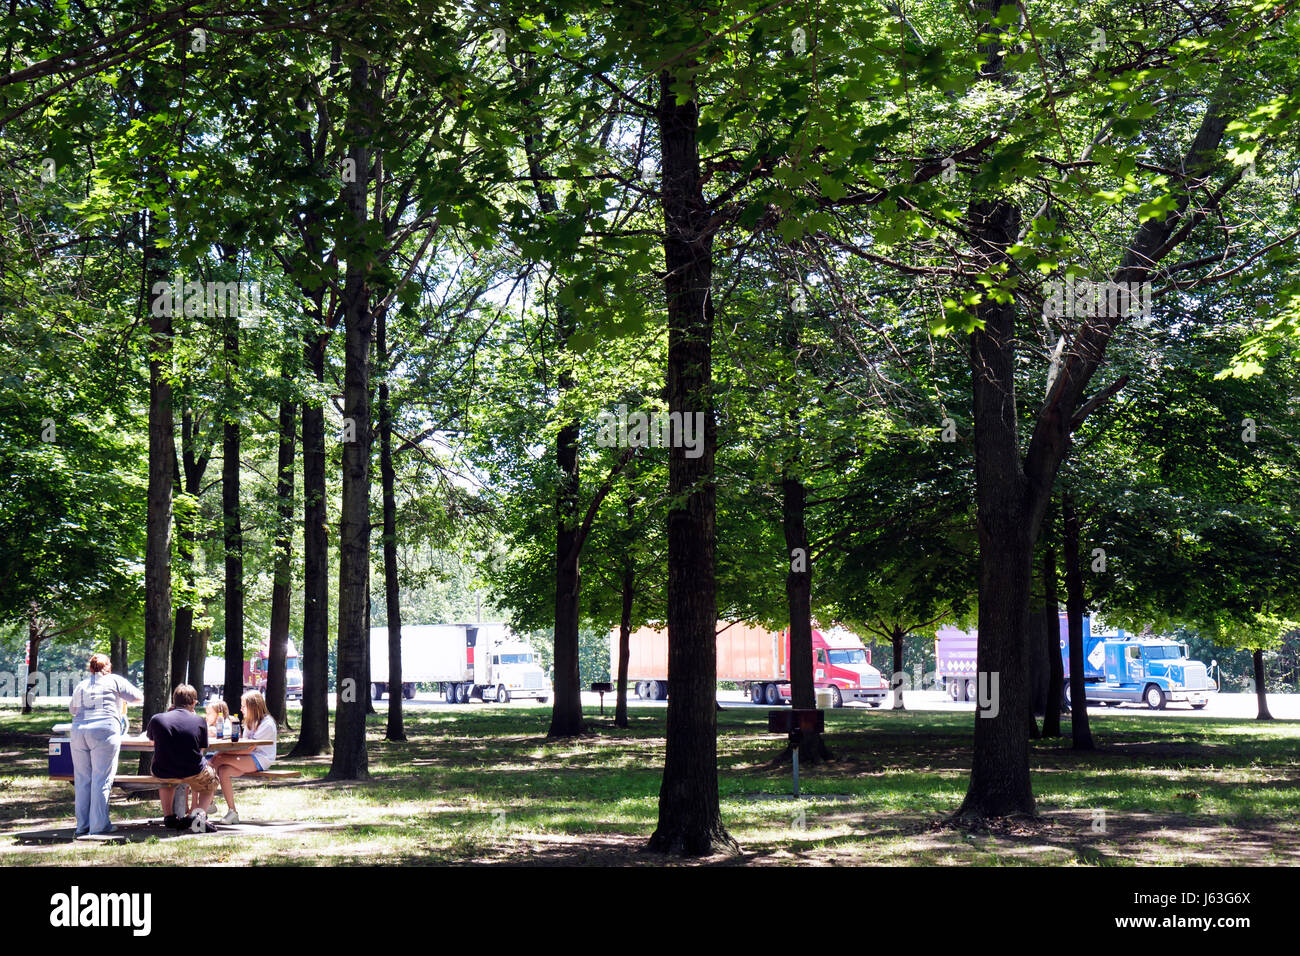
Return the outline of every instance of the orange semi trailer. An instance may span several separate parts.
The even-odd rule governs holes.
[[[719,621],[717,635],[717,680],[738,682],[754,703],[765,703],[772,706],[788,701],[791,693],[789,683],[789,631],[774,632],[742,623],[726,624]],[[834,707],[848,700],[860,700],[877,707],[889,694],[888,683],[870,663],[870,652],[856,636],[839,628],[824,633],[813,629],[814,686],[831,690]],[[628,679],[632,681],[637,697],[658,701],[667,698],[667,632],[644,627],[630,634]],[[615,628],[611,639],[611,677],[617,681],[619,634]]]

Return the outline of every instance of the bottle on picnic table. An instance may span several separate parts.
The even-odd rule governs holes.
[[[237,742],[240,738],[242,721],[240,716],[237,714],[232,717],[231,732],[231,742]]]
[[[218,739],[224,739],[226,731],[226,719],[224,715],[219,715],[217,719],[217,735]]]

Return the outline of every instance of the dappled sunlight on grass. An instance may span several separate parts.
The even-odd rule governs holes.
[[[790,769],[768,766],[785,741],[766,733],[765,711],[739,708],[719,712],[719,793],[724,820],[746,851],[738,862],[810,865],[856,863],[1123,865],[1146,862],[1300,863],[1300,830],[1294,820],[1300,801],[1300,724],[1222,720],[1180,721],[1144,713],[1099,715],[1092,723],[1099,750],[1076,755],[1065,739],[1032,742],[1033,777],[1041,819],[1016,832],[964,832],[937,825],[960,803],[968,782],[972,717],[964,713],[838,711],[827,714],[827,743],[837,760],[801,770],[801,797],[792,800]],[[325,782],[329,758],[279,762],[304,774],[300,781],[237,784],[238,809],[248,831],[157,839],[138,827],[139,842],[75,843],[47,833],[71,826],[72,787],[45,779],[44,744],[60,713],[44,709],[26,718],[0,707],[0,750],[17,758],[0,763],[0,863],[242,864],[359,863],[635,863],[661,860],[642,849],[657,822],[665,711],[632,707],[627,731],[595,718],[589,736],[547,742],[548,711],[543,708],[410,710],[406,715],[408,743],[385,742],[382,713],[369,719],[370,780]],[[117,822],[158,820],[158,802],[114,799],[112,815]],[[1095,833],[1091,821],[1104,812],[1108,831]],[[293,739],[286,733],[279,747],[286,754]]]

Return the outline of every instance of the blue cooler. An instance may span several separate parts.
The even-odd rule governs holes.
[[[50,738],[48,752],[49,777],[61,776],[72,777],[74,773],[71,754],[70,737],[55,737]]]

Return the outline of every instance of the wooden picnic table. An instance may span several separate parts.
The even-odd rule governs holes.
[[[273,741],[243,737],[238,741],[232,741],[228,738],[222,739],[210,739],[206,751],[220,753],[230,752],[239,753],[246,753],[258,747],[273,744]],[[152,751],[154,747],[154,741],[144,736],[122,736],[121,741],[121,751]]]
[[[271,745],[276,742],[242,736],[237,742],[227,739],[210,739],[206,751],[216,753],[247,753],[260,746]],[[114,776],[114,785],[126,788],[157,789],[158,785],[166,786],[173,782],[149,775],[119,774]],[[148,752],[154,750],[154,741],[143,735],[121,737],[121,751]],[[273,769],[245,774],[241,777],[274,780],[278,780],[301,777],[300,771],[294,770]],[[55,781],[73,782],[73,775],[59,774],[48,778]],[[67,732],[68,725],[55,725],[55,733]]]

